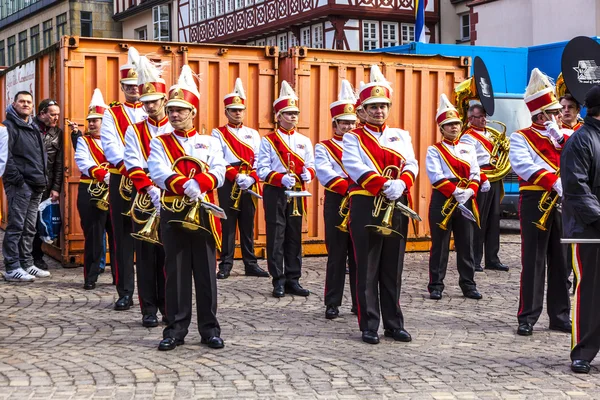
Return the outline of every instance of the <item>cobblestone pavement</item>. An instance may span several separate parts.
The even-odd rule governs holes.
[[[501,259],[512,267],[509,274],[493,271],[476,274],[478,286],[484,297],[481,301],[465,299],[458,288],[454,253],[451,257],[444,299],[437,302],[428,299],[426,288],[428,278],[426,253],[407,254],[401,300],[407,329],[414,336],[411,343],[397,343],[385,338],[376,346],[361,342],[356,319],[350,312],[347,298],[341,309],[341,318],[331,321],[324,320],[323,294],[325,258],[305,258],[302,284],[313,292],[309,298],[287,296],[280,299],[271,298],[269,279],[244,277],[239,262],[228,280],[219,282],[219,317],[226,346],[223,350],[211,350],[202,345],[194,323],[184,345],[171,352],[160,352],[155,348],[162,337],[162,328],[142,328],[138,306],[126,312],[112,311],[116,291],[109,283],[110,273],[103,274],[95,291],[82,290],[82,269],[62,269],[54,262],[51,267],[52,278],[31,284],[10,284],[0,281],[0,399],[83,398],[172,398],[351,399],[413,398],[417,399],[524,398],[600,398],[600,375],[595,367],[588,376],[573,375],[569,369],[569,335],[547,330],[548,316],[541,317],[532,337],[520,337],[515,334],[520,265],[519,237],[513,233],[502,235]]]

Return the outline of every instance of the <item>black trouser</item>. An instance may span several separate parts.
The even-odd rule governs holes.
[[[196,301],[198,329],[201,337],[207,339],[212,336],[220,336],[220,327],[216,317],[217,307],[216,260],[216,251],[214,239],[199,231],[192,231],[184,229],[176,224],[170,224],[169,220],[183,220],[188,208],[176,214],[163,209],[161,213],[161,231],[166,259],[165,260],[165,308],[169,325],[163,331],[163,338],[184,339],[187,334],[192,315],[192,276],[194,281]]]
[[[474,262],[475,266],[481,265],[485,248],[485,266],[495,266],[501,263],[498,255],[500,244],[500,207],[503,181],[500,180],[495,182],[490,182],[491,187],[489,191],[484,193],[480,190],[477,196],[477,201],[479,209],[481,230],[475,230],[474,239]]]
[[[32,256],[34,260],[35,261],[42,260],[44,255],[44,253],[42,249],[42,246],[43,242],[37,229],[39,225],[39,212],[38,215],[36,223],[36,232],[33,240],[32,247]]]
[[[96,206],[97,202],[91,202],[92,197],[88,191],[89,184],[80,182],[78,190],[77,207],[84,236],[84,283],[96,283],[100,272],[100,267],[102,256],[104,252],[104,242],[105,234],[108,233],[109,237],[109,249],[111,261],[113,259],[112,246],[110,242],[112,239],[112,232],[108,215],[108,211],[103,211]]]
[[[364,227],[371,224],[380,225],[384,213],[383,209],[378,218],[372,216],[374,197],[359,195],[351,196],[350,211],[350,222],[349,226],[355,254],[357,268],[356,285],[356,294],[358,305],[358,319],[360,331],[377,331],[380,323],[380,310],[383,321],[384,329],[403,329],[404,323],[400,302],[403,266],[408,226],[408,218],[396,210],[393,215],[393,228],[405,237],[393,236],[384,237],[371,231]],[[407,205],[406,195],[399,200]]]
[[[335,227],[341,224],[343,219],[339,213],[341,201],[345,197],[335,192],[327,191],[325,193],[324,211],[325,233],[325,241],[328,254],[324,298],[324,302],[326,306],[334,306],[338,307],[341,306],[345,282],[346,264],[349,267],[350,287],[352,306],[355,306],[356,292],[356,265],[354,251],[349,232],[343,232]]]
[[[152,243],[134,238],[136,257],[136,269],[138,296],[142,315],[155,315],[159,309],[163,317],[165,314],[165,273],[164,269],[165,261],[165,254],[162,245]],[[133,228],[134,232],[138,232],[145,226],[133,222]]]
[[[302,233],[302,222],[303,216],[290,216],[296,201],[298,211],[302,214],[302,198],[294,198],[290,203],[285,193],[286,189],[265,184],[263,201],[265,214],[267,243],[267,257],[268,269],[274,286],[297,282],[301,276],[302,258],[302,249],[301,245]]]
[[[578,282],[575,295],[575,300],[573,316],[573,330],[572,341],[571,360],[581,360],[592,361],[597,354],[600,348],[600,297],[597,290],[600,286],[600,245],[596,244],[576,244],[574,250],[576,256],[575,271]]]
[[[521,235],[522,269],[521,276],[519,310],[517,315],[519,323],[528,323],[535,325],[542,311],[545,285],[545,274],[548,278],[547,297],[547,311],[551,325],[564,325],[570,322],[569,316],[570,306],[568,277],[569,273],[566,257],[566,246],[560,243],[562,232],[562,220],[560,214],[556,208],[552,210],[546,224],[547,230],[540,230],[532,223],[539,220],[542,214],[538,207],[539,201],[544,192],[540,191],[521,191],[519,213],[520,217]]]
[[[429,293],[435,290],[443,291],[445,287],[444,280],[446,274],[449,255],[449,249],[451,233],[455,234],[454,239],[459,277],[459,285],[463,293],[476,288],[474,280],[475,269],[471,247],[475,223],[465,218],[457,207],[449,220],[445,231],[437,225],[445,219],[441,212],[443,205],[448,198],[438,190],[433,190],[429,210],[429,223],[431,235],[431,246],[429,262],[429,272],[430,278],[428,286]],[[470,209],[473,201],[469,200],[465,205]]]
[[[224,209],[227,215],[227,220],[222,220],[222,233],[223,237],[221,251],[221,261],[219,265],[219,270],[228,272],[232,269],[234,256],[236,227],[239,223],[241,253],[246,270],[254,268],[258,266],[256,257],[254,253],[254,231],[255,215],[256,209],[251,195],[246,192],[242,192],[239,204],[240,211],[236,211],[230,208],[235,203],[231,199],[231,191],[233,184],[226,179],[222,187],[218,189],[219,206]]]
[[[134,240],[131,235],[132,231],[132,223],[130,218],[122,215],[130,210],[131,201],[127,201],[122,198],[119,192],[119,188],[122,175],[114,173],[110,175],[109,195],[111,224],[113,228],[113,251],[115,255],[114,260],[111,258],[111,268],[115,268],[115,278],[118,295],[121,297],[128,295],[133,297],[135,283],[134,262]]]

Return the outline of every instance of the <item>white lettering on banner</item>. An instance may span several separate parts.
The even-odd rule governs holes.
[[[10,104],[12,103],[17,92],[22,91],[27,91],[32,94],[35,102],[35,72],[36,62],[32,61],[11,71],[6,74],[6,104]]]

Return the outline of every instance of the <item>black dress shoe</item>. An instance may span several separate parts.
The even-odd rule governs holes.
[[[485,267],[485,269],[490,270],[496,270],[505,272],[509,271],[509,267],[507,265],[500,263],[499,264],[491,265]]]
[[[219,271],[216,276],[218,280],[219,279],[227,279],[230,275],[230,271],[224,270],[223,271]]]
[[[549,326],[549,330],[551,330],[563,332],[568,333],[572,333],[572,325],[570,324],[561,324],[563,325],[555,324],[550,324]]]
[[[273,297],[278,298],[284,297],[285,295],[285,291],[283,285],[277,285],[279,286],[275,286],[272,293]]]
[[[403,329],[398,329],[390,330],[392,329],[387,329],[385,330],[384,331],[384,336],[388,337],[392,337],[395,341],[408,342],[410,342],[412,339],[411,335],[405,330]]]
[[[85,283],[83,287],[86,290],[92,290],[96,288],[96,284],[94,283]]]
[[[154,314],[147,314],[149,315],[144,315],[142,319],[142,325],[145,327],[157,327],[158,325],[158,320],[156,315]]]
[[[268,277],[270,276],[268,272],[264,270],[257,265],[245,269],[245,276],[264,277]]]
[[[464,293],[464,297],[477,300],[482,299],[482,295],[475,289],[471,289]]]
[[[130,309],[130,308],[133,304],[133,300],[132,300],[131,296],[127,295],[118,299],[116,303],[115,304],[114,309],[118,311],[122,311]]]
[[[480,266],[482,265],[476,265],[474,269],[475,269],[475,272],[483,272],[484,269]]]
[[[588,374],[590,370],[590,362],[585,360],[573,360],[571,364],[571,370],[576,373],[583,373]]]
[[[438,290],[434,290],[430,292],[430,299],[437,300],[443,299],[442,298],[442,292]]]
[[[373,331],[363,331],[362,334],[362,340],[367,343],[372,344],[378,344],[380,340],[378,335],[377,332]]]
[[[220,349],[224,347],[224,342],[220,337],[216,336],[213,336],[206,339],[204,338],[201,339],[201,343],[206,345],[211,348],[216,349]]]
[[[356,306],[352,306],[351,309],[351,313],[355,315],[359,314],[358,313],[357,308]]]
[[[169,337],[164,339],[159,343],[158,350],[163,351],[167,351],[175,349],[177,346],[182,345],[184,344],[184,340],[177,339]]]
[[[44,259],[34,259],[34,261],[33,262],[36,267],[43,270],[48,270],[48,266]]]
[[[289,283],[285,285],[285,292],[294,295],[306,297],[310,295],[310,291],[308,289],[304,289],[299,283],[295,282],[293,283]]]
[[[520,323],[517,330],[517,334],[523,336],[528,336],[532,335],[533,329],[533,328],[532,324],[528,323]]]
[[[330,306],[327,306],[325,314],[326,319],[334,319],[338,317],[339,315],[339,311],[338,307],[332,305],[328,305]]]

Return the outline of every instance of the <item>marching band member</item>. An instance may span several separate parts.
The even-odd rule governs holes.
[[[119,298],[116,302],[114,308],[120,311],[129,309],[133,303],[134,283],[134,240],[131,236],[132,230],[131,220],[123,215],[130,209],[130,203],[121,196],[119,188],[122,180],[128,177],[124,161],[125,133],[129,125],[141,121],[145,115],[139,97],[137,82],[137,75],[133,64],[140,56],[134,48],[130,47],[128,55],[128,63],[120,67],[120,77],[121,89],[125,96],[125,103],[116,105],[106,110],[103,116],[101,131],[101,139],[106,158],[110,164],[110,182],[109,186],[110,216],[114,239],[113,246],[115,257],[111,259],[112,268],[116,268],[115,279]]]
[[[295,130],[299,117],[298,98],[287,82],[283,80],[279,98],[274,101],[273,106],[278,127],[275,131],[262,138],[257,159],[257,174],[265,182],[263,203],[265,212],[267,243],[267,262],[274,289],[272,293],[273,297],[282,297],[287,293],[300,296],[307,296],[311,293],[299,284],[302,264],[302,219],[306,212],[306,201],[302,198],[286,197],[286,190],[302,189],[315,177],[313,148],[310,139]]]
[[[440,300],[445,286],[443,281],[446,275],[449,253],[450,235],[453,231],[457,258],[457,266],[459,274],[459,285],[465,297],[478,300],[482,298],[476,287],[474,279],[475,269],[471,247],[471,239],[474,227],[473,222],[466,218],[457,205],[461,205],[471,209],[474,215],[477,215],[477,207],[474,201],[480,182],[480,171],[475,147],[459,140],[462,124],[456,109],[449,101],[446,95],[442,93],[436,117],[436,121],[443,137],[441,141],[427,148],[426,167],[428,177],[433,187],[429,209],[429,221],[431,236],[431,247],[429,263],[430,280],[428,286],[431,299]],[[455,204],[452,214],[448,215],[448,204]]]
[[[386,336],[407,343],[413,339],[404,328],[404,319],[399,301],[408,223],[407,217],[397,211],[393,213],[392,227],[402,235],[382,236],[367,229],[367,225],[381,225],[382,216],[373,217],[374,201],[384,195],[394,209],[397,201],[407,205],[409,201],[409,192],[418,173],[418,164],[414,154],[410,134],[405,130],[388,127],[385,123],[389,115],[392,89],[377,65],[371,65],[371,81],[360,89],[360,99],[366,115],[366,125],[344,134],[342,164],[352,182],[350,186],[350,218],[349,229],[354,247],[357,268],[356,283],[356,296],[358,304],[358,320],[363,342],[374,344],[379,343],[378,331],[381,313]],[[390,166],[399,168],[399,172],[391,179],[382,175]]]
[[[88,125],[88,130],[85,135],[79,136],[75,155],[75,161],[81,173],[77,202],[77,207],[84,236],[84,289],[89,290],[94,289],[101,270],[100,266],[104,249],[104,241],[105,233],[109,234],[109,242],[113,237],[107,210],[99,208],[98,200],[108,189],[110,174],[108,170],[108,162],[105,157],[100,138],[100,129],[104,112],[109,107],[105,103],[101,92],[96,87],[91,100],[87,117]],[[99,189],[103,186],[107,188],[92,196],[90,193],[89,188]],[[111,260],[113,260],[112,245],[109,245]]]
[[[581,106],[577,101],[569,92],[560,97],[559,101],[562,108],[561,128],[568,129],[575,131],[579,129],[583,125],[581,120],[579,120],[579,114],[581,110]]]
[[[600,166],[600,86],[594,86],[585,94],[585,104],[587,108],[587,114],[580,130],[565,144],[561,157],[562,170],[561,179],[564,190],[562,206],[562,216],[565,236],[569,238],[600,239],[600,195],[598,181]],[[600,281],[598,270],[600,266],[600,245],[596,243],[579,243],[572,245],[576,254],[574,271],[579,281],[576,290],[573,317],[571,360],[571,370],[577,373],[589,373],[591,361],[596,357],[600,348],[600,298],[597,294]]]
[[[560,158],[562,147],[572,131],[559,128],[561,106],[554,95],[554,88],[548,77],[534,67],[525,94],[525,102],[531,113],[532,123],[530,127],[513,133],[510,138],[511,146],[509,156],[513,170],[519,176],[520,190],[520,213],[522,264],[517,334],[525,336],[532,335],[533,328],[541,313],[543,305],[546,263],[548,268],[547,310],[550,321],[550,329],[571,332],[568,270],[565,247],[560,243],[562,231],[562,222],[558,210],[552,205],[540,204],[545,192],[549,198],[562,195],[562,184],[559,178]],[[540,206],[548,208],[547,214],[539,210]]]
[[[323,214],[325,225],[325,241],[328,254],[324,299],[326,308],[325,317],[330,320],[338,317],[344,289],[346,267],[348,263],[350,276],[350,286],[352,302],[352,310],[356,310],[355,305],[355,291],[356,265],[352,243],[346,226],[345,231],[338,229],[344,219],[341,206],[343,202],[349,202],[348,191],[350,180],[342,164],[342,141],[345,134],[355,128],[356,118],[354,111],[355,98],[350,83],[344,79],[341,83],[341,90],[337,101],[331,103],[330,110],[332,118],[333,138],[322,141],[315,145],[315,158],[316,174],[319,181],[325,188],[325,197]],[[346,205],[346,213],[350,207]]]
[[[365,111],[362,105],[360,97],[360,89],[365,85],[363,81],[360,81],[359,85],[359,89],[356,91],[355,96],[356,100],[355,107],[356,115],[358,119],[358,122],[355,128],[362,128],[366,122],[367,120],[367,116]]]
[[[141,94],[139,100],[143,105],[143,110],[148,114],[147,118],[128,127],[125,134],[125,152],[127,156],[124,160],[125,167],[138,195],[147,194],[156,210],[160,210],[160,190],[152,181],[148,173],[147,161],[150,150],[150,142],[154,137],[173,131],[165,112],[166,94],[165,81],[160,78],[161,72],[159,68],[151,63],[145,56],[141,56],[136,66],[138,89]],[[147,327],[158,327],[157,310],[165,317],[164,302],[164,267],[165,257],[162,245],[140,240],[135,240],[136,268],[138,295],[142,316],[142,326]],[[145,226],[132,221],[134,231],[137,232]]]
[[[481,230],[476,233],[474,239],[474,264],[476,272],[484,270],[481,265],[485,249],[485,269],[490,270],[508,271],[509,267],[501,262],[498,256],[500,245],[500,203],[504,192],[502,179],[492,182],[484,178],[485,171],[495,168],[491,165],[491,156],[494,146],[491,137],[486,128],[486,114],[482,104],[475,104],[469,107],[467,114],[469,123],[468,127],[460,137],[460,141],[475,146],[478,164],[482,173],[481,187],[477,195],[477,202],[481,224]]]
[[[177,84],[170,88],[166,108],[169,121],[174,129],[172,133],[152,138],[150,145],[151,149],[148,161],[149,172],[155,185],[165,191],[161,212],[161,231],[165,254],[165,288],[167,324],[163,332],[163,338],[157,349],[164,351],[172,350],[184,343],[192,317],[192,276],[195,287],[198,327],[202,343],[214,349],[225,347],[220,335],[220,328],[217,318],[216,251],[220,249],[221,231],[219,219],[200,211],[202,221],[206,221],[207,236],[201,232],[205,229],[191,230],[185,229],[185,225],[170,222],[184,220],[189,208],[196,206],[199,200],[214,203],[214,190],[223,184],[226,166],[220,145],[216,139],[206,135],[199,135],[194,126],[194,119],[199,109],[200,97],[190,67],[184,64]],[[175,203],[183,200],[191,202],[192,206],[178,210]],[[176,161],[184,156],[191,156],[194,160]]]
[[[246,276],[269,277],[268,273],[259,267],[254,251],[254,227],[257,199],[246,190],[251,189],[257,194],[259,190],[259,181],[255,168],[255,154],[258,150],[260,143],[260,134],[255,130],[243,125],[246,107],[245,103],[246,98],[241,79],[237,77],[234,91],[224,97],[225,114],[228,120],[227,125],[212,129],[212,136],[219,140],[228,166],[223,186],[218,189],[219,204],[225,211],[228,218],[222,223],[223,239],[221,257],[217,279],[225,279],[229,277],[233,264],[236,228],[239,221],[240,243]],[[233,209],[235,202],[232,198],[232,188],[236,185],[240,196],[238,209]]]

